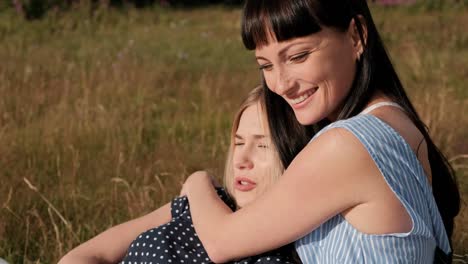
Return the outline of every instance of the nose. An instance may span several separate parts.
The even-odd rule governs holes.
[[[289,73],[286,68],[287,67],[278,67],[278,69],[276,73],[276,87],[275,92],[280,95],[282,95],[287,94],[287,93],[293,86],[292,77],[291,79]]]
[[[254,165],[254,163],[250,154],[249,148],[246,145],[242,148],[237,150],[238,151],[237,155],[234,155],[233,159],[235,168],[241,170],[248,170],[253,169]]]

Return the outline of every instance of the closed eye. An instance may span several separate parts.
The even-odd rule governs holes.
[[[305,52],[295,55],[290,58],[290,61],[296,63],[305,61],[312,52],[310,51],[306,51],[308,52]]]
[[[273,65],[271,64],[262,64],[264,65],[260,65],[259,68],[261,70],[270,71],[273,67]]]

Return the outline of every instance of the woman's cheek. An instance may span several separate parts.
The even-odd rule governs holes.
[[[263,75],[265,81],[268,87],[272,92],[277,93],[276,90],[276,83],[274,81],[274,77],[272,73],[270,72],[264,72]]]
[[[307,60],[294,66],[293,71],[294,76],[298,79],[306,81],[313,84],[318,84],[326,78],[327,74],[332,68],[330,64],[330,60],[325,52],[318,52],[310,54]]]

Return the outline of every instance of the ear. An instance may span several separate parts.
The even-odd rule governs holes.
[[[366,46],[367,40],[367,29],[366,22],[363,16],[362,15],[358,15],[358,16],[352,19],[349,25],[348,30],[348,34],[351,40],[355,54],[357,60],[359,60]],[[357,19],[358,21],[355,20]]]

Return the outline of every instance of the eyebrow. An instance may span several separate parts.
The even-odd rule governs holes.
[[[257,134],[253,134],[255,135],[251,135],[256,139],[262,139],[268,137],[265,135]],[[236,133],[235,138],[240,139],[244,139],[241,135],[237,134]]]
[[[295,46],[300,45],[307,44],[311,42],[309,41],[302,41],[300,42],[292,43],[288,45],[281,49],[278,53],[279,56],[284,56],[285,53],[290,49]],[[264,57],[260,56],[256,56],[256,59],[259,60],[259,59],[268,61],[268,59]],[[318,42],[317,45],[321,43],[319,42]]]

